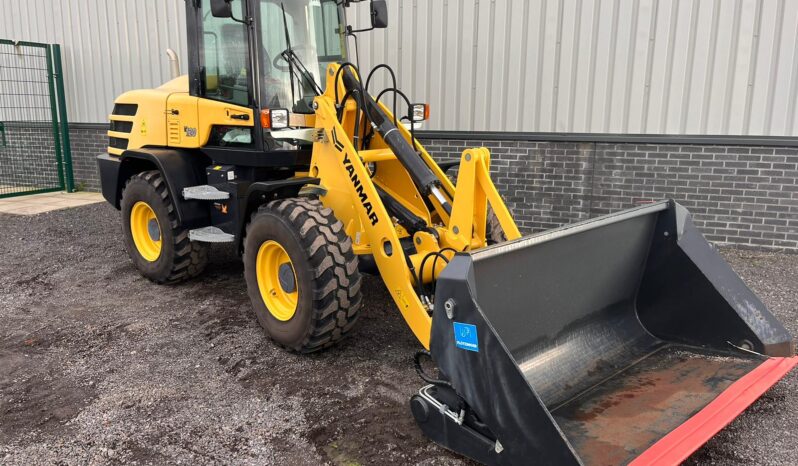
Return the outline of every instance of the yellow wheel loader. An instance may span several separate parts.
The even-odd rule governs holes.
[[[490,154],[486,148],[468,148],[456,163],[437,163],[414,136],[415,127],[428,116],[429,107],[413,102],[395,86],[375,91],[369,88],[375,72],[395,75],[385,64],[364,75],[350,58],[347,38],[362,31],[347,25],[346,12],[353,0],[187,0],[188,73],[158,88],[128,92],[117,98],[110,121],[108,153],[98,157],[104,197],[121,212],[124,240],[132,261],[144,276],[157,283],[172,283],[198,275],[206,265],[209,243],[231,243],[242,253],[247,287],[256,317],[274,343],[303,354],[329,347],[353,332],[362,305],[361,272],[380,276],[422,348],[414,360],[424,385],[410,400],[411,411],[422,431],[438,444],[486,464],[679,464],[796,365],[793,338],[703,238],[682,206],[668,200],[523,238],[490,177]],[[371,28],[387,27],[385,1],[370,2]],[[434,376],[423,370],[426,356],[439,368]],[[454,185],[445,172],[456,164],[459,173]]]

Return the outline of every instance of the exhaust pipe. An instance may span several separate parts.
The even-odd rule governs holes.
[[[179,59],[176,52],[170,48],[166,48],[166,54],[168,55],[170,64],[171,74],[172,79],[178,78],[181,74],[180,69]]]

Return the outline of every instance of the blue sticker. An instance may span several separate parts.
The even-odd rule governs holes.
[[[475,325],[456,322],[453,322],[456,347],[462,349],[470,351],[478,352],[479,350],[477,334],[477,328]]]

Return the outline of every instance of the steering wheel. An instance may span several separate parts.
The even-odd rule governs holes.
[[[289,72],[290,68],[286,60],[283,55],[290,50],[295,53],[298,51],[307,51],[311,49],[306,45],[296,45],[298,46],[293,46],[289,49],[286,49],[275,57],[272,62],[272,65],[277,69],[284,72]],[[286,63],[283,65],[282,63]]]

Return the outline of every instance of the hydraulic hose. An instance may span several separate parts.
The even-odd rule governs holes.
[[[426,357],[432,359],[429,351],[425,350],[418,350],[414,355],[414,365],[417,373],[422,380],[427,383],[439,386],[451,388],[453,389],[451,383],[445,380],[436,379],[428,375],[424,370],[421,363],[421,358]]]
[[[439,192],[439,181],[432,171],[401,134],[399,130],[370,96],[362,96],[364,113],[407,171],[414,183],[424,196],[435,196],[442,205],[447,209],[448,203]],[[344,69],[342,78],[346,89],[350,91],[361,87],[359,82],[349,69]]]

